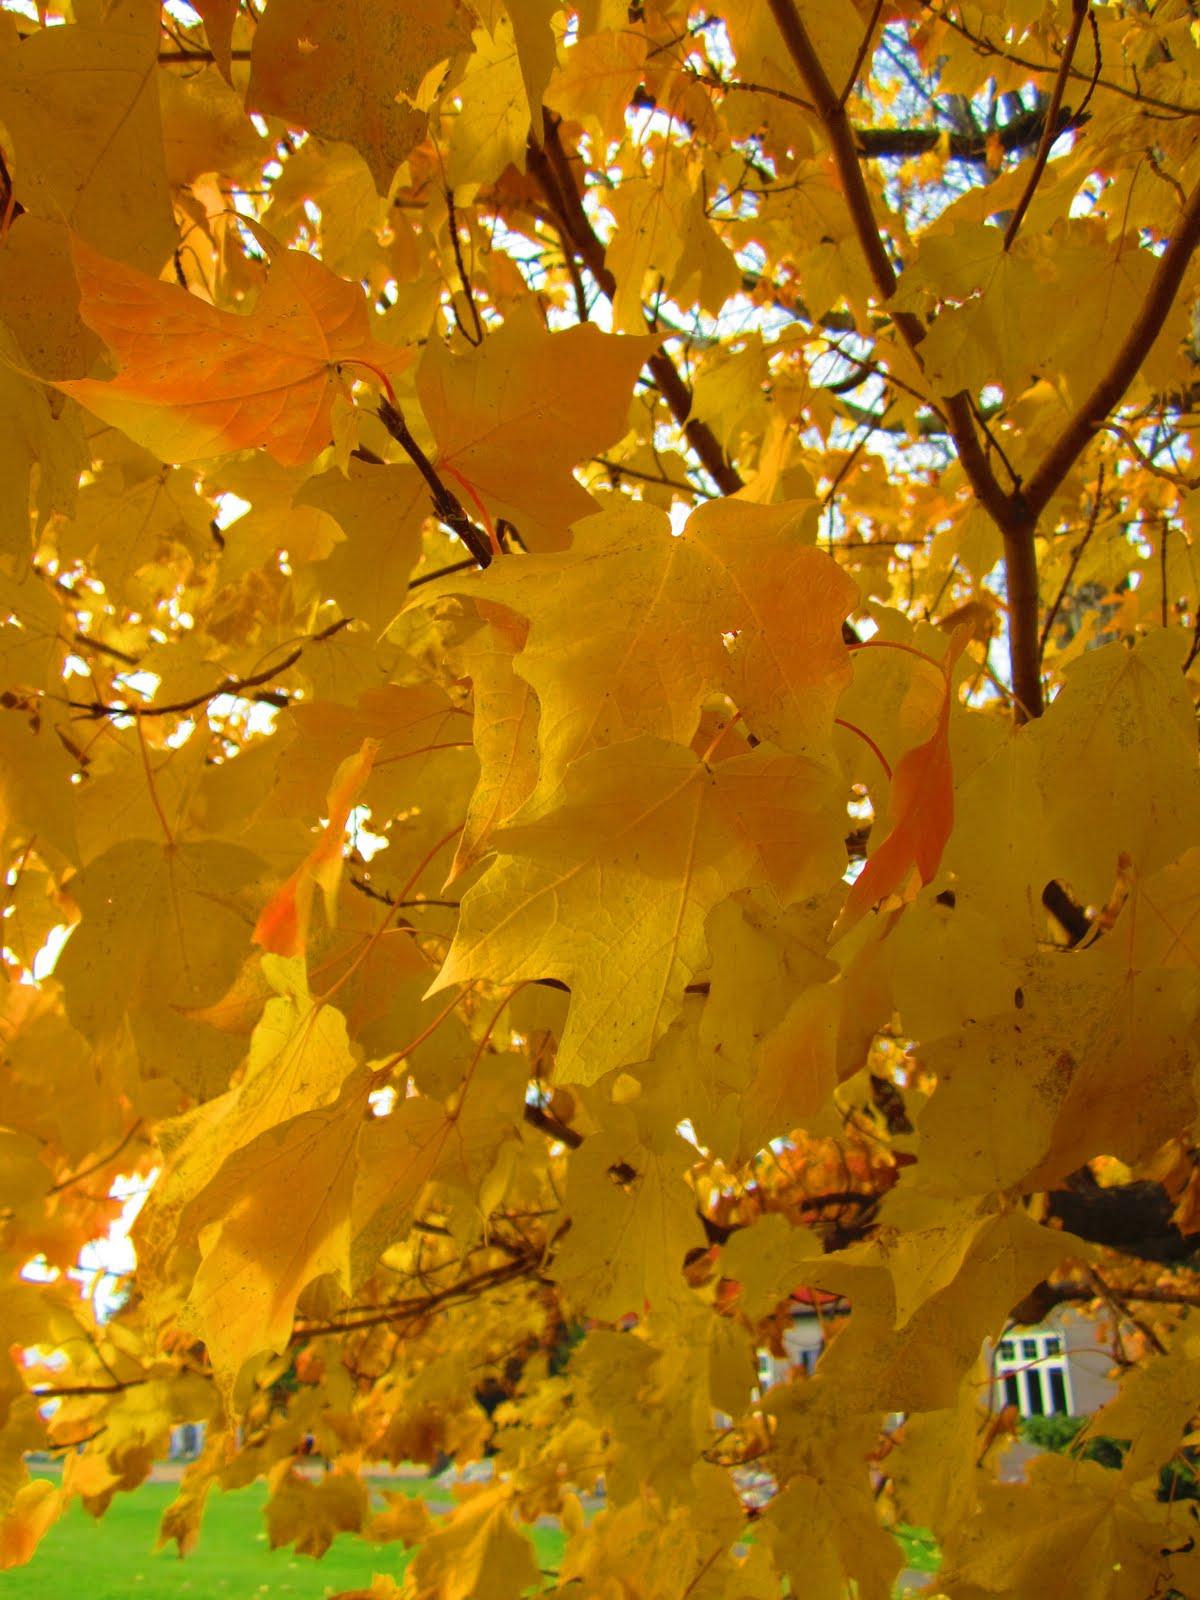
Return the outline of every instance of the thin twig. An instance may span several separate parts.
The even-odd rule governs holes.
[[[1022,480],[1004,448],[997,434],[993,431],[987,418],[978,404],[972,398],[971,403],[971,411],[991,448],[995,450],[1010,478],[1015,490],[1019,490]]]
[[[1074,120],[1078,121],[1086,117],[1088,107],[1098,86],[1103,65],[1103,58],[1101,37],[1095,13],[1088,5],[1087,16],[1092,38],[1095,60],[1092,78],[1078,109],[1073,114]]]
[[[371,899],[395,909],[425,908],[429,907],[458,909],[461,903],[457,900],[424,898],[398,899],[386,891],[377,888],[364,879],[350,874],[348,880],[352,886]]]
[[[479,1272],[440,1291],[434,1291],[424,1296],[388,1302],[362,1316],[344,1320],[300,1324],[295,1328],[290,1343],[324,1334],[349,1332],[407,1318],[423,1317],[433,1310],[477,1295],[485,1290],[536,1274],[540,1266],[540,1256],[517,1258],[498,1267]]]
[[[447,186],[444,193],[448,216],[449,230],[455,262],[463,295],[466,301],[474,329],[474,337],[470,334],[456,314],[460,331],[470,344],[477,347],[483,342],[484,330],[463,259],[458,235],[457,214],[451,189]]]
[[[84,712],[89,719],[107,716],[139,719],[185,713],[224,695],[240,697],[243,690],[256,688],[287,670],[298,661],[307,645],[327,641],[355,620],[345,616],[308,637],[304,644],[296,647],[280,661],[257,673],[238,678],[227,678],[212,689],[186,699],[162,705],[143,706],[107,703],[96,700],[86,702],[70,700],[65,702],[70,708]],[[264,694],[251,697],[279,704],[275,697]]]
[[[77,630],[74,635],[74,643],[110,657],[130,668],[137,668],[140,663],[139,658],[101,641],[84,632]]]
[[[58,1193],[86,1179],[113,1162],[124,1150],[143,1124],[143,1118],[138,1118],[130,1127],[119,1142],[111,1151],[77,1173],[56,1183],[50,1187],[47,1193],[52,1194]]]
[[[31,1393],[41,1400],[96,1396],[123,1392],[129,1389],[146,1385],[152,1380],[146,1377],[142,1377],[109,1384],[97,1384],[57,1387],[42,1387],[33,1389]]]
[[[875,4],[861,41],[845,85],[839,97],[839,102],[843,107],[853,90],[864,61],[871,46],[876,28],[883,8],[884,0],[875,0]]]
[[[1107,1301],[1118,1314],[1134,1326],[1158,1354],[1165,1355],[1167,1351],[1160,1338],[1144,1320],[1130,1310],[1123,1297],[1118,1295],[1094,1267],[1087,1267],[1087,1273],[1103,1298]]]
[[[1032,72],[1042,74],[1056,73],[1059,69],[1058,63],[1039,62],[998,45],[980,35],[974,33],[964,24],[945,11],[936,8],[925,0],[925,8],[930,14],[971,42],[980,54],[993,55]],[[1089,97],[1096,87],[1104,88],[1137,104],[1172,113],[1177,117],[1188,118],[1197,116],[1197,108],[1153,96],[1092,73]],[[1072,67],[1068,76],[1089,83],[1089,75]]]
[[[410,580],[408,587],[412,589],[435,581],[443,577],[452,575],[467,570],[475,570],[478,565],[474,555],[463,560],[453,563]]]
[[[158,64],[192,64],[207,65],[216,61],[216,55],[210,50],[201,48],[160,51],[157,56]],[[251,60],[252,52],[248,49],[232,49],[230,53],[230,61],[247,62]]]
[[[690,495],[697,495],[707,498],[716,498],[711,491],[699,486],[675,480],[665,476],[659,476],[634,469],[605,457],[597,456],[592,459],[599,465],[607,469],[614,479],[625,477],[632,480],[671,488]]]
[[[1059,68],[1053,87],[1044,128],[1024,190],[1009,219],[1002,248],[1007,252],[1015,240],[1025,215],[1032,201],[1057,136],[1058,118],[1074,55],[1089,8],[1090,0],[1073,0],[1072,20]]]
[[[1091,512],[1083,536],[1074,549],[1066,572],[1054,601],[1048,613],[1039,638],[1039,662],[1043,655],[1052,630],[1082,556],[1096,528],[1101,504],[1105,470],[1105,465],[1102,461],[1099,467]]]
[[[287,670],[299,660],[303,652],[303,646],[294,649],[281,661],[262,671],[244,678],[226,678],[214,688],[183,700],[162,705],[140,706],[125,704],[110,704],[95,700],[87,702],[68,700],[67,705],[91,718],[109,716],[139,719],[186,713],[223,695],[240,696],[243,690],[263,684]]]

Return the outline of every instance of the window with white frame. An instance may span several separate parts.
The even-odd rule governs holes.
[[[1023,1331],[1021,1335],[1002,1338],[994,1358],[997,1405],[1015,1405],[1023,1417],[1072,1413],[1070,1379],[1063,1337],[1058,1331]]]

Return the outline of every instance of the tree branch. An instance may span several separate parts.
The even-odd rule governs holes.
[[[67,705],[86,714],[90,718],[108,716],[140,719],[187,713],[223,695],[239,696],[246,690],[268,682],[293,666],[302,656],[305,644],[296,647],[280,661],[256,674],[240,678],[227,678],[212,689],[182,700],[162,705],[142,706],[106,703],[98,700],[88,701],[66,700]],[[349,625],[353,618],[342,618],[310,637],[305,643],[323,642]]]
[[[386,1302],[362,1315],[345,1320],[298,1324],[294,1330],[289,1343],[325,1334],[350,1332],[404,1319],[421,1317],[438,1308],[470,1298],[484,1291],[518,1279],[536,1274],[541,1264],[541,1256],[531,1254],[515,1258],[501,1266],[483,1270],[444,1289],[420,1296]]]
[[[1119,404],[1162,329],[1178,294],[1185,272],[1200,240],[1200,181],[1185,204],[1176,230],[1160,258],[1146,298],[1108,369],[1077,410],[1024,487],[1024,501],[1035,520],[1061,484],[1074,463],[1111,411]]]
[[[890,300],[898,287],[898,278],[878,228],[856,148],[855,135],[792,0],[769,0],[776,23],[825,129],[851,219],[873,281],[881,300]],[[978,499],[997,520],[1009,512],[1009,499],[996,478],[979,442],[967,394],[961,393],[944,400],[944,413],[964,471]],[[918,362],[926,330],[920,318],[910,312],[894,310],[892,314],[895,325]]]
[[[215,63],[216,57],[213,51],[198,47],[194,49],[163,50],[158,53],[157,59],[160,64],[198,64],[203,65]],[[246,62],[251,60],[252,52],[248,49],[233,49],[229,52],[231,61]]]
[[[583,1142],[584,1135],[562,1122],[543,1106],[526,1102],[523,1108],[523,1118],[525,1122],[572,1149],[578,1148]]]
[[[132,1388],[147,1385],[151,1380],[148,1376],[104,1384],[88,1384],[75,1386],[53,1387],[40,1387],[29,1391],[39,1400],[43,1400],[97,1396],[121,1393]]]
[[[1066,1280],[1060,1283],[1042,1285],[1035,1301],[1041,1315],[1034,1320],[1039,1320],[1056,1304],[1096,1300],[1103,1297],[1094,1283],[1082,1280]],[[1143,1303],[1188,1306],[1200,1306],[1200,1288],[1189,1289],[1158,1285],[1150,1285],[1136,1289],[1121,1288],[1117,1308],[1125,1314],[1119,1302],[1132,1301]]]
[[[1089,118],[1069,110],[1061,110],[1054,124],[1050,124],[1044,111],[1033,111],[1020,114],[998,129],[993,135],[951,132],[948,141],[948,155],[951,160],[978,162],[987,158],[989,139],[994,139],[1004,153],[1011,154],[1041,141],[1049,127],[1051,143],[1063,134],[1081,127]],[[870,129],[854,127],[853,137],[860,159],[871,160],[915,157],[938,149],[945,136],[945,130],[936,127],[922,128]]]
[[[1096,429],[1122,397],[1163,326],[1200,235],[1200,188],[1199,184],[1184,209],[1180,225],[1160,260],[1146,301],[1104,378],[1096,385],[1029,480],[1007,493],[998,481],[979,440],[965,392],[945,399],[944,412],[963,470],[977,498],[1000,528],[1005,554],[1012,688],[1019,721],[1036,718],[1043,709],[1039,618],[1040,604],[1035,536],[1039,515]],[[885,301],[895,293],[897,278],[876,223],[857,154],[854,134],[792,0],[769,0],[773,16],[826,132],[855,230],[877,290]],[[918,360],[925,328],[914,314],[897,311],[894,323]],[[1041,142],[1048,154],[1062,95],[1047,116]],[[1077,0],[1071,41],[1076,41],[1088,11],[1084,0]],[[1071,70],[1069,58],[1058,74],[1063,83]]]
[[[1008,251],[1016,238],[1022,222],[1035,193],[1057,135],[1055,131],[1072,62],[1089,8],[1090,0],[1073,0],[1073,13],[1070,29],[1054,84],[1042,134],[1024,190],[1008,221],[1004,238],[1004,251]]]
[[[1073,947],[1083,941],[1092,929],[1092,924],[1085,911],[1068,893],[1061,883],[1052,879],[1045,887],[1042,894],[1042,904],[1059,923],[1068,937],[1069,944]]]
[[[1023,111],[992,132],[951,130],[937,126],[866,127],[855,124],[852,129],[853,140],[861,160],[908,159],[945,147],[948,160],[978,162],[987,160],[990,146],[997,145],[1006,155],[1039,143],[1046,127],[1045,108]],[[697,80],[722,91],[764,94],[813,111],[811,102],[768,85],[738,80],[720,80],[696,73]],[[1090,118],[1082,108],[1078,110],[1060,110],[1054,137],[1083,126]],[[660,108],[657,98],[643,84],[634,92],[630,103],[637,108],[652,111]],[[676,112],[675,125],[691,128]]]
[[[834,162],[859,243],[880,298],[887,301],[898,287],[895,270],[884,246],[859,163],[854,134],[840,98],[832,86],[792,0],[769,0],[771,12],[828,138]],[[925,329],[911,313],[898,313],[897,322],[909,343],[920,344]],[[906,333],[901,318],[909,325]]]
[[[436,515],[466,545],[479,568],[489,567],[493,557],[490,541],[484,531],[477,526],[467,514],[458,498],[446,486],[410,431],[400,410],[383,397],[380,402],[377,414],[390,435],[402,448],[421,473],[430,488]]]
[[[545,193],[551,212],[558,220],[566,249],[574,249],[607,299],[615,298],[617,282],[607,265],[605,250],[586,213],[558,132],[558,121],[548,112],[544,113],[543,147],[530,140],[527,149],[527,165]],[[669,356],[660,350],[646,362],[649,372],[693,451],[723,494],[732,495],[743,487],[743,481],[708,425],[691,416],[692,395]]]
[[[1010,615],[1010,643],[1013,690],[1019,717],[1038,716],[1042,706],[1040,667],[1037,655],[1038,589],[1033,529],[1037,517],[1031,519],[1018,498],[1003,491],[980,442],[965,391],[944,399],[942,409],[961,464],[976,497],[1000,527],[1004,543]],[[828,78],[792,0],[769,0],[772,14],[823,125],[858,240],[880,299],[887,301],[893,297],[899,282],[877,225],[847,115]],[[911,312],[894,310],[893,322],[919,364],[925,332],[923,321]]]
[[[214,688],[184,700],[161,705],[139,706],[67,700],[68,706],[93,718],[104,716],[118,716],[142,719],[184,713],[207,703],[224,694],[239,695],[245,690],[265,683],[287,670],[299,660],[303,652],[302,647],[296,647],[282,661],[259,673],[238,679],[227,678]]]
[[[1022,723],[1040,717],[1044,709],[1039,625],[1040,611],[1040,591],[1036,549],[1036,517],[1019,491],[1007,504],[1003,520],[997,519],[1003,542],[1008,607],[1010,674],[1017,722]]]
[[[1183,1235],[1173,1221],[1173,1203],[1160,1184],[1142,1180],[1106,1188],[1100,1185],[1086,1166],[1071,1174],[1064,1186],[1047,1194],[1049,1215],[1058,1219],[1069,1233],[1136,1258],[1168,1264],[1185,1264],[1200,1253],[1200,1239]]]
[[[871,46],[883,7],[884,0],[875,0],[871,16],[865,29],[851,69],[839,98],[839,103],[844,106],[851,93],[858,78],[860,70]]]

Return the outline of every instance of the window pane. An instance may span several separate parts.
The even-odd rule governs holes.
[[[1015,1351],[1015,1346],[1014,1341],[1010,1339],[1000,1341],[999,1351],[1000,1355],[1003,1359],[1010,1360],[1014,1357]]]
[[[1035,1360],[1038,1356],[1038,1349],[1037,1340],[1032,1338],[1026,1338],[1021,1341],[1022,1356],[1025,1360]]]
[[[1040,1372],[1034,1370],[1027,1370],[1024,1375],[1027,1403],[1026,1416],[1039,1416],[1045,1414]]]
[[[1048,1375],[1051,1403],[1051,1414],[1062,1414],[1067,1412],[1068,1408],[1064,1375],[1063,1371],[1057,1366],[1048,1370]]]
[[[1020,1408],[1020,1401],[1016,1374],[1006,1374],[1003,1380],[1005,1400],[1005,1404]]]
[[[1062,1347],[1062,1339],[1058,1336],[1048,1336],[1045,1342],[1046,1355],[1057,1355],[1061,1353]]]

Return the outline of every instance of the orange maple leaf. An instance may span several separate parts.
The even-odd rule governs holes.
[[[343,864],[342,845],[349,816],[371,772],[381,741],[367,737],[358,752],[339,763],[327,799],[328,820],[311,852],[265,906],[256,923],[252,940],[266,951],[289,957],[305,954],[314,888],[321,886],[331,923]]]
[[[338,277],[314,257],[296,250],[276,251],[266,284],[253,310],[243,315],[221,309],[184,290],[102,256],[75,236],[70,246],[80,290],[80,316],[108,345],[119,368],[113,380],[67,379],[57,386],[166,461],[181,462],[259,446],[284,465],[296,465],[312,459],[332,438],[331,406],[342,365],[373,371],[390,395],[392,379],[412,357],[377,341],[371,336],[367,304],[359,287]],[[257,226],[253,230],[269,251],[275,243]]]
[[[961,625],[952,635],[948,651],[940,664],[944,679],[944,692],[935,729],[925,742],[907,751],[897,764],[893,778],[889,809],[893,826],[876,850],[872,852],[850,891],[835,930],[837,937],[845,933],[874,905],[888,895],[904,889],[914,871],[923,885],[933,880],[954,824],[953,774],[949,748],[949,726],[953,695],[952,670],[971,636],[970,628]]]

